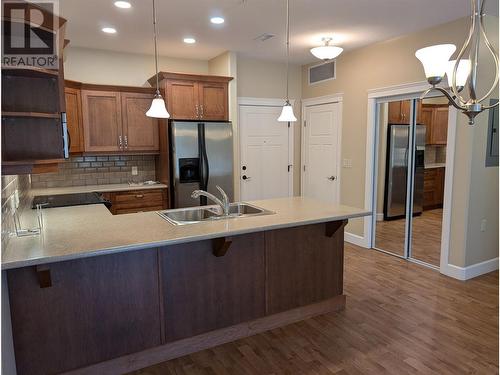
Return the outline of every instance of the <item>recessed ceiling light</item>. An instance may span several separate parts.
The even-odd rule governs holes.
[[[106,27],[102,28],[103,33],[114,34],[118,31],[114,28],[110,27]]]
[[[225,22],[224,18],[220,17],[212,17],[210,20],[211,23],[214,24],[223,24]]]
[[[184,43],[191,44],[197,43],[195,42],[197,41],[193,38],[192,38],[188,37],[190,38],[185,38],[183,39]]]
[[[128,9],[131,8],[131,4],[127,1],[115,1],[114,4],[116,7],[124,9]]]

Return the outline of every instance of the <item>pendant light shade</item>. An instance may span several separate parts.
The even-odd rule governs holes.
[[[287,101],[283,107],[282,110],[281,114],[278,119],[279,122],[293,122],[297,121],[297,119],[294,114],[292,105]]]
[[[284,106],[283,106],[281,114],[278,119],[279,122],[293,122],[298,121],[293,112],[293,108],[290,103],[289,98],[289,47],[290,43],[289,20],[289,0],[286,0],[286,58],[287,56],[286,65],[286,97]]]
[[[468,59],[462,59],[459,63],[456,73],[456,86],[463,88],[465,85],[469,76],[471,69],[471,61]],[[446,73],[449,87],[453,87],[453,75],[454,67],[456,63],[456,60],[449,61]]]
[[[311,49],[310,51],[314,56],[318,58],[326,61],[334,59],[340,55],[343,51],[343,48],[335,46],[330,45],[329,43],[331,42],[332,38],[323,38],[322,40],[325,44],[324,46],[316,47]]]
[[[156,118],[169,118],[170,116],[166,108],[165,102],[162,97],[158,92],[155,96],[149,109],[146,113],[146,116]]]
[[[146,116],[156,118],[169,118],[170,116],[166,108],[165,101],[160,93],[159,86],[158,61],[157,37],[156,18],[156,13],[155,0],[152,0],[153,8],[153,19],[154,41],[155,69],[156,77],[156,92],[151,105],[149,109],[146,113]]]
[[[432,84],[436,84],[440,82],[444,76],[448,68],[448,63],[450,58],[456,49],[456,46],[452,44],[442,44],[423,48],[416,51],[415,56],[422,62],[427,80]]]

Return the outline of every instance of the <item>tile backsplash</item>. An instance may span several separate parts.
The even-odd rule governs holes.
[[[2,223],[2,246],[6,246],[9,238],[9,233],[13,233],[15,231],[14,222],[11,213],[11,207],[16,204],[17,200],[19,205],[18,211],[21,211],[30,204],[29,200],[30,180],[29,175],[7,175],[1,177],[1,201]]]
[[[425,150],[425,163],[428,164],[441,163],[445,163],[446,161],[446,146],[444,145],[426,145]]]
[[[90,156],[72,157],[65,162],[59,165],[59,171],[56,173],[51,173],[32,175],[31,188],[42,188],[61,187],[125,183],[130,182],[141,182],[149,180],[155,180],[155,159],[154,155],[108,155],[106,156]],[[132,167],[137,167],[137,175],[132,175]]]

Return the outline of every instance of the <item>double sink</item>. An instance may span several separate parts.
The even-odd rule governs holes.
[[[185,208],[160,211],[158,213],[162,218],[175,225],[180,225],[191,224],[209,221],[225,219],[240,218],[257,216],[274,214],[274,212],[243,202],[238,202],[229,204],[229,212],[227,216],[223,214],[219,206],[209,206]]]

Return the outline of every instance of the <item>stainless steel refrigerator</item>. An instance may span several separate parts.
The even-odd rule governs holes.
[[[405,217],[406,213],[407,183],[408,175],[409,135],[410,125],[388,124],[388,133],[385,188],[384,205],[384,220],[398,219]],[[426,127],[423,125],[416,125],[415,142],[416,149],[415,154],[414,188],[413,215],[418,215],[422,213],[423,207],[424,174],[425,162],[425,149]]]
[[[170,128],[170,144],[171,180],[173,184],[173,197],[172,202],[175,208],[189,207],[207,204],[207,199],[203,197],[196,199],[191,198],[191,194],[194,190],[199,189],[207,191],[218,196],[217,185],[223,188],[231,201],[234,200],[233,183],[233,135],[231,122],[206,122],[172,121]]]

